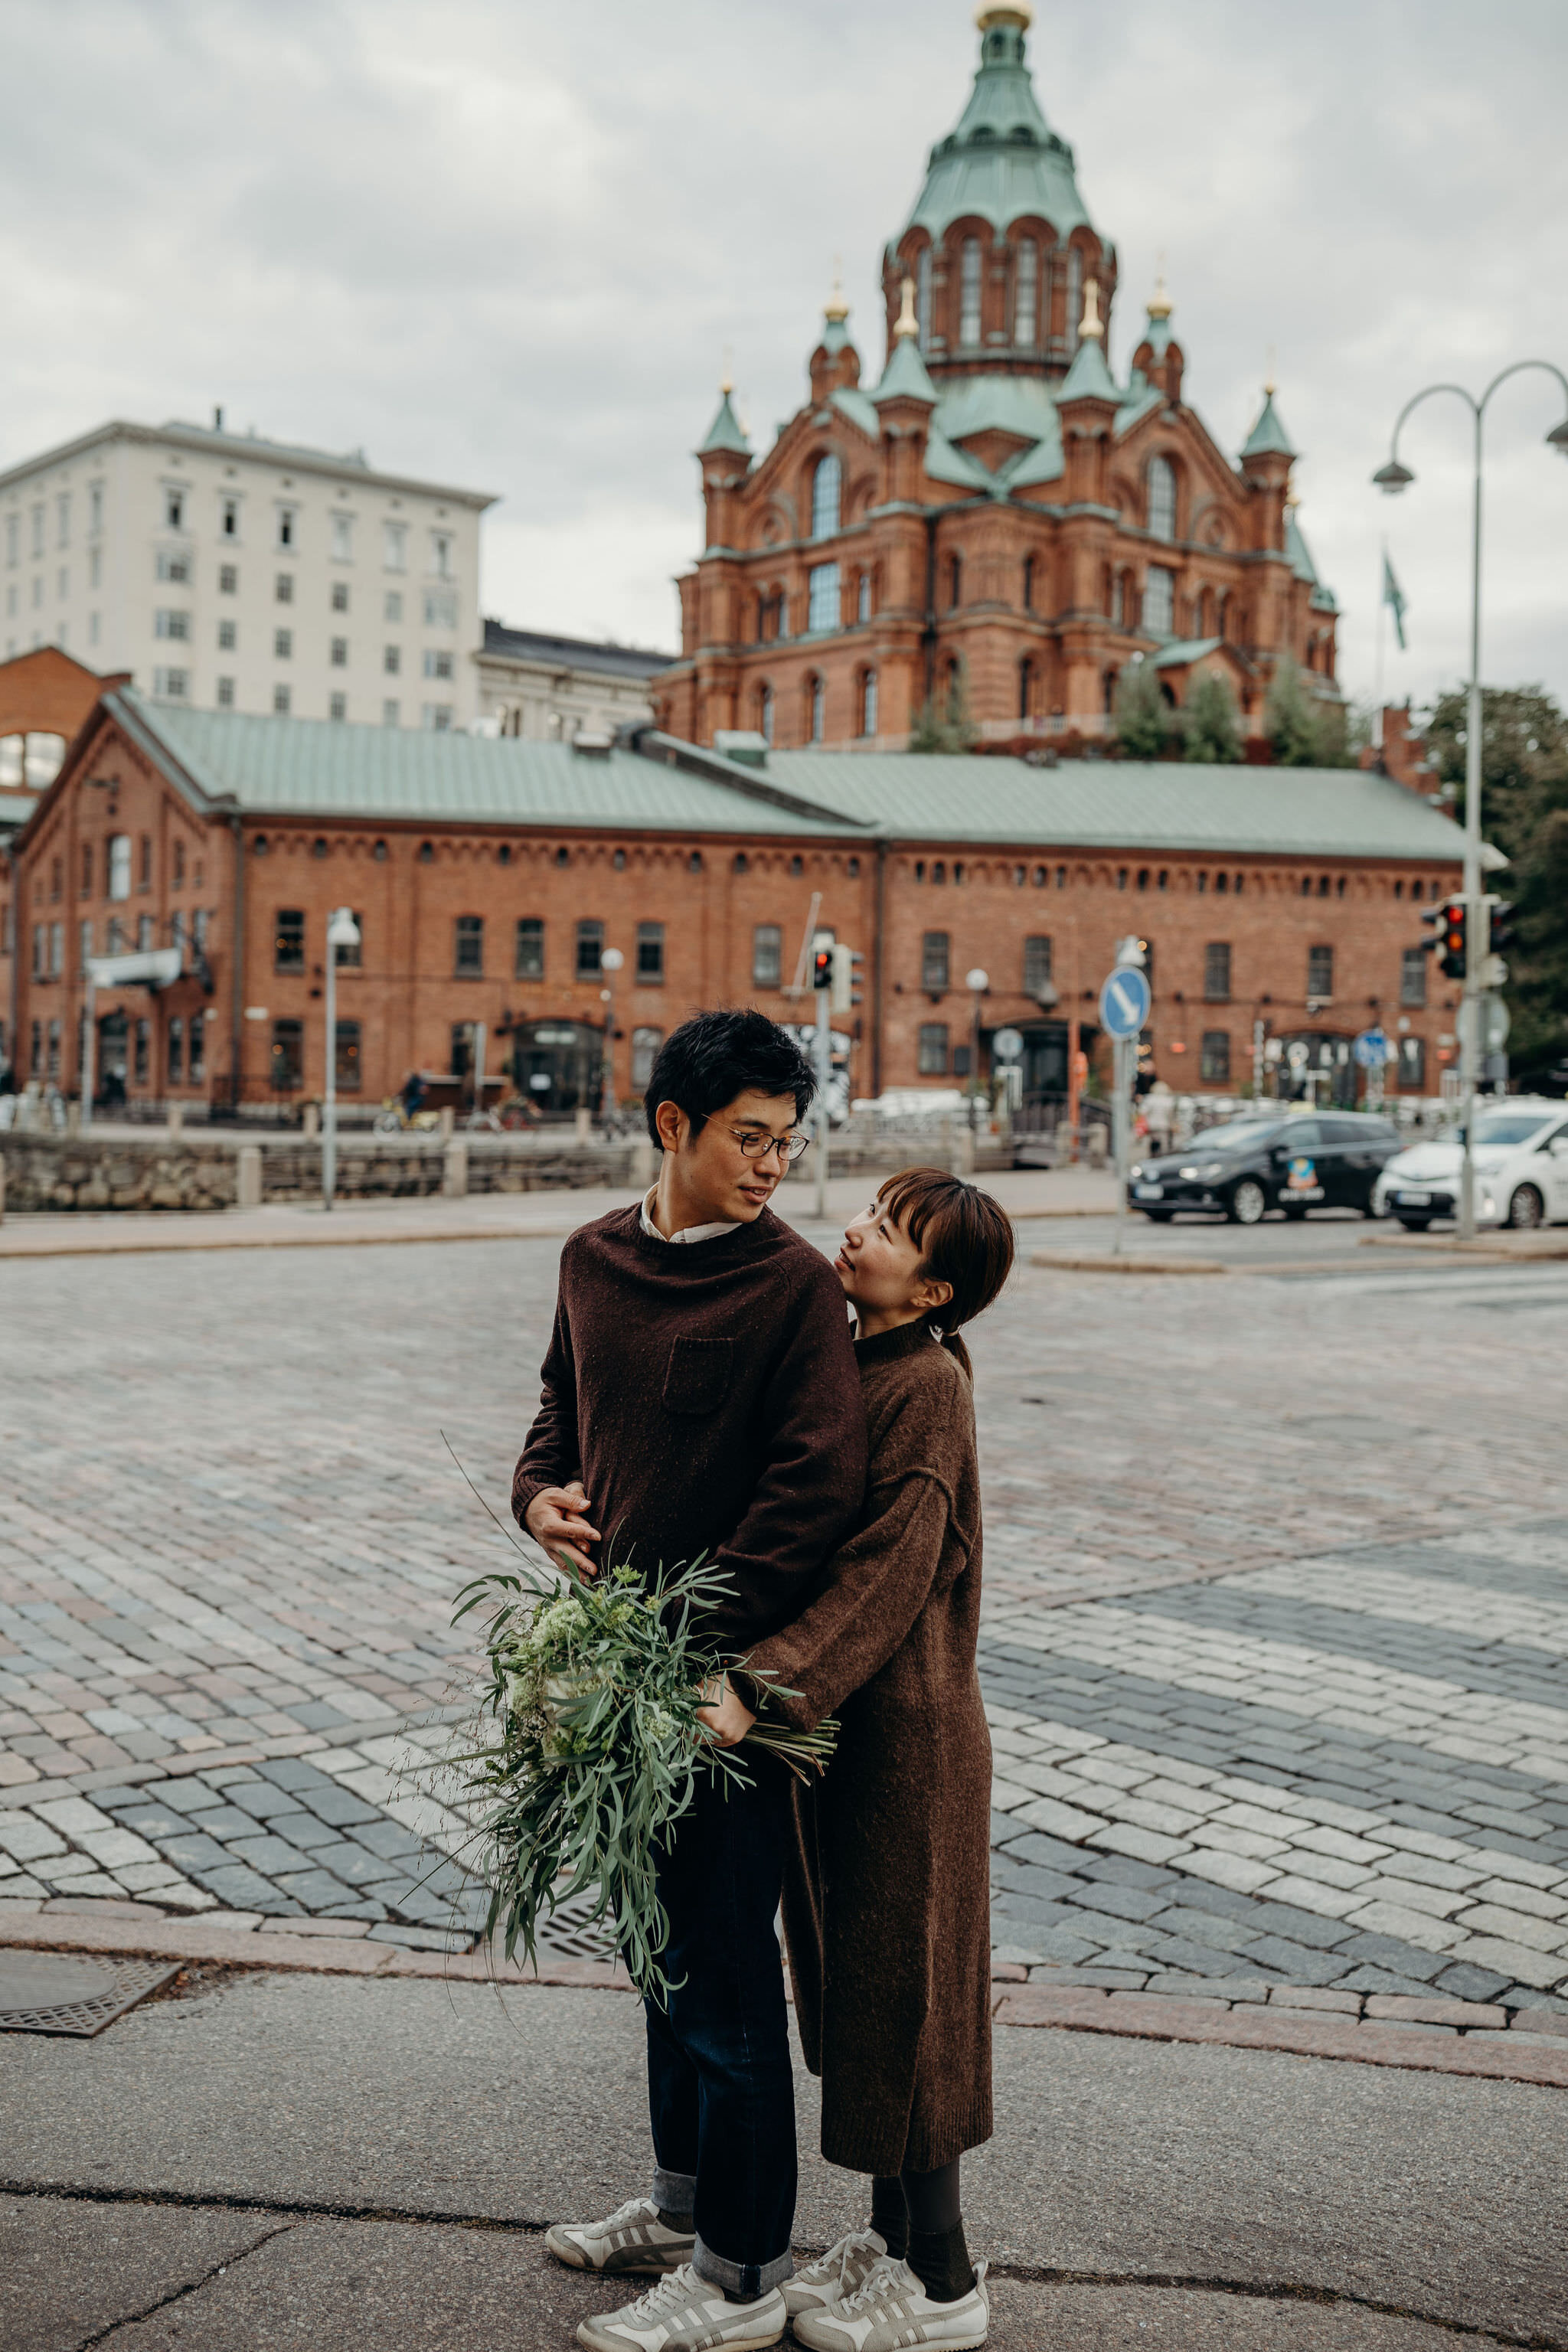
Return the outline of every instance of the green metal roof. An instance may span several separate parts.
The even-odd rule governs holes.
[[[123,689],[106,698],[110,709],[174,758],[208,798],[232,797],[247,814],[414,822],[611,827],[655,831],[819,835],[836,830],[834,818],[791,811],[743,791],[747,772],[738,770],[733,788],[619,748],[605,756],[582,755],[565,744],[181,709]]]
[[[1460,860],[1463,835],[1452,821],[1394,782],[1368,772],[1124,761],[1068,761],[1051,769],[990,756],[775,752],[770,753],[765,774],[787,788],[839,808],[890,837],[961,843],[1330,857],[1358,856]]]
[[[1242,457],[1268,454],[1294,457],[1298,455],[1290,442],[1274,404],[1273,387],[1266,388],[1264,405],[1241,452]]]
[[[698,456],[719,451],[729,451],[750,455],[749,440],[733,410],[730,387],[726,385],[721,394],[721,404],[712,425],[697,452]]]
[[[901,396],[935,405],[938,396],[914,336],[906,333],[896,337],[879,383],[869,397],[875,406]]]
[[[1224,641],[1219,636],[1197,640],[1173,640],[1165,644],[1152,657],[1154,667],[1174,667],[1191,663],[1220,648]]]
[[[874,441],[879,439],[879,425],[875,407],[869,395],[858,387],[839,387],[831,394],[829,404],[837,409]]]
[[[1021,216],[1037,216],[1049,223],[1063,240],[1076,226],[1091,225],[1075,183],[1073,150],[1049,129],[1037,100],[1026,58],[1025,35],[1017,26],[995,24],[983,29],[980,64],[971,96],[957,128],[931,151],[925,184],[906,226],[924,228],[936,241],[956,219],[975,214],[1001,230]]]
[[[1059,405],[1080,397],[1100,398],[1113,404],[1120,411],[1127,395],[1117,387],[1109,369],[1100,337],[1086,335],[1080,340],[1071,365],[1056,395]]]

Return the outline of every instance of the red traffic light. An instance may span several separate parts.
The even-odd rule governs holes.
[[[812,986],[814,990],[826,990],[831,988],[833,981],[833,948],[828,947],[816,949],[814,953]]]
[[[1463,898],[1456,898],[1448,901],[1443,911],[1440,955],[1440,968],[1446,977],[1464,979],[1468,970],[1468,908]]]

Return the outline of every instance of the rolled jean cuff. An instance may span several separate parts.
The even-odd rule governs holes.
[[[780,2285],[794,2274],[793,2256],[787,2247],[778,2257],[762,2264],[739,2264],[714,2252],[697,2233],[691,2263],[700,2278],[747,2301],[754,2301]]]
[[[688,2218],[693,2213],[697,2184],[695,2177],[674,2172],[656,2165],[652,2191],[653,2200],[660,2211]]]

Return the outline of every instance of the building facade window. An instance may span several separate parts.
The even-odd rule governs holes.
[[[239,535],[240,508],[237,498],[226,495],[221,501],[220,511],[220,529],[222,536],[231,541],[237,540]]]
[[[644,921],[637,926],[635,977],[638,985],[662,985],[665,976],[665,927],[662,922]]]
[[[1321,944],[1309,947],[1308,959],[1307,992],[1309,997],[1320,1000],[1331,1000],[1333,991],[1333,947]]]
[[[1024,944],[1023,990],[1026,994],[1038,1000],[1051,989],[1053,955],[1051,936],[1034,935],[1026,938]]]
[[[288,628],[277,628],[274,633],[274,657],[281,660],[293,658],[293,632]]]
[[[1164,542],[1173,541],[1176,535],[1176,487],[1174,472],[1168,459],[1156,454],[1149,459],[1146,473],[1147,528],[1151,536]]]
[[[423,675],[428,680],[449,681],[454,676],[454,656],[448,648],[426,648],[423,656]]]
[[[108,896],[111,901],[122,901],[129,898],[132,889],[132,844],[129,835],[118,834],[110,836],[107,845]]]
[[[344,513],[333,513],[331,519],[331,556],[334,561],[353,562],[353,516]]]
[[[269,1080],[274,1091],[286,1092],[299,1089],[302,1083],[303,1024],[298,1019],[278,1019],[272,1024]]]
[[[642,1025],[633,1028],[631,1043],[630,1083],[633,1093],[642,1095],[651,1082],[653,1070],[663,1038],[663,1032],[659,1027]]]
[[[238,567],[232,564],[223,564],[219,570],[218,586],[220,594],[236,594],[238,590]]]
[[[859,735],[863,738],[875,738],[878,727],[878,677],[875,669],[868,669],[862,676],[860,682]]]
[[[330,642],[330,666],[342,667],[348,666],[349,653],[348,640],[342,637],[333,637]]]
[[[305,968],[305,914],[301,909],[281,909],[275,916],[274,939],[274,970],[279,972],[302,972]]]
[[[166,1067],[168,1082],[172,1085],[184,1084],[184,1024],[181,1016],[172,1016],[168,1024],[166,1038]]]
[[[344,692],[332,692],[329,698],[329,719],[333,722],[344,722],[347,718],[347,697]]]
[[[774,695],[771,684],[764,684],[759,693],[759,727],[765,742],[772,745],[774,734]]]
[[[344,1092],[357,1092],[361,1089],[363,1066],[361,1024],[358,1020],[339,1020],[335,1025],[335,1080],[337,1090]]]
[[[949,1032],[947,1024],[927,1023],[919,1025],[917,1045],[917,1070],[921,1076],[942,1076],[947,1075],[949,1056]]]
[[[231,676],[221,676],[216,680],[216,700],[218,707],[227,709],[235,708],[236,693],[236,681]]]
[[[1151,566],[1146,576],[1142,602],[1142,626],[1144,633],[1160,637],[1170,637],[1173,633],[1174,574],[1163,566]]]
[[[1227,1084],[1231,1075],[1231,1042],[1228,1031],[1205,1030],[1202,1036],[1200,1057],[1200,1077],[1206,1083]]]
[[[1210,941],[1205,947],[1205,999],[1210,1002],[1229,1002],[1231,995],[1231,946],[1230,942]]]
[[[189,672],[183,667],[156,667],[153,676],[153,691],[155,698],[184,700],[189,698]]]
[[[514,973],[518,979],[542,980],[544,976],[544,950],[545,929],[543,919],[535,918],[521,918],[516,923]]]
[[[399,675],[401,667],[401,648],[395,645],[388,645],[384,647],[383,665],[384,674],[391,676]]]
[[[923,933],[921,957],[921,987],[928,992],[943,992],[949,987],[951,955],[950,935],[944,930],[929,930]]]
[[[235,651],[237,647],[237,623],[231,618],[219,621],[217,638],[218,649],[222,651]]]
[[[1399,1085],[1402,1090],[1422,1092],[1426,1087],[1426,1043],[1421,1038],[1406,1036],[1400,1039],[1397,1069]]]
[[[819,459],[813,475],[811,507],[811,536],[815,541],[836,535],[840,526],[842,471],[839,457],[830,452]]]
[[[383,523],[383,563],[385,570],[398,574],[406,571],[407,525],[401,521],[387,520]]]
[[[1068,259],[1065,332],[1069,348],[1076,349],[1079,341],[1083,308],[1083,281],[1082,255],[1079,247],[1074,246],[1069,248]]]
[[[454,971],[456,976],[483,976],[483,917],[473,914],[464,914],[455,918],[454,951]]]
[[[873,602],[872,576],[869,571],[862,571],[858,579],[857,595],[857,620],[862,624],[872,618]]]
[[[1400,999],[1401,1004],[1409,1007],[1423,1007],[1427,1002],[1427,950],[1422,947],[1405,948],[1402,953]]]
[[[46,1075],[48,1081],[58,1084],[61,1075],[61,1041],[62,1030],[60,1019],[56,1015],[47,1022],[47,1055]],[[147,1023],[138,1024],[138,1079],[145,1084],[146,1071],[146,1058],[140,1033],[147,1028]]]
[[[335,968],[345,970],[363,970],[364,919],[363,910],[353,910],[353,919],[360,935],[353,942],[337,945],[333,952]]]
[[[188,1080],[193,1086],[201,1082],[205,1079],[205,1016],[198,1012],[190,1018],[188,1043]]]
[[[277,545],[281,549],[293,549],[298,543],[298,515],[296,508],[281,504],[277,509]]]
[[[156,611],[154,618],[154,635],[160,639],[168,640],[188,641],[190,636],[190,614],[187,610],[164,608]]]
[[[575,976],[579,979],[596,979],[601,976],[605,926],[601,920],[588,919],[577,922],[575,948]]]
[[[757,925],[753,929],[752,985],[772,989],[779,987],[782,982],[782,929],[776,924]]]
[[[819,564],[811,568],[808,576],[808,629],[814,632],[837,630],[840,624],[840,583],[839,567],[836,564]]]
[[[978,346],[982,339],[982,259],[979,239],[968,236],[963,242],[961,257],[961,286],[959,340],[961,346],[970,349]]]
[[[286,683],[274,684],[272,694],[272,709],[274,715],[289,715],[291,709],[291,688]]]
[[[136,934],[136,949],[139,953],[145,953],[153,950],[155,945],[155,929],[153,919],[150,915],[142,915],[137,919]],[[51,927],[58,931],[60,926]]]
[[[1016,249],[1014,294],[1014,341],[1017,346],[1029,347],[1036,343],[1037,336],[1038,249],[1034,238],[1022,238]]]

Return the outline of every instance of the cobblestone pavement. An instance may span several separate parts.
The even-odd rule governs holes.
[[[1568,1280],[1553,1269],[1436,1269],[1205,1282],[1022,1273],[974,1339],[987,1480],[985,1683],[996,1744],[994,1904],[998,1957],[1036,1977],[1135,1988],[1183,1976],[1568,2007],[1568,1483],[1556,1411],[1568,1345]],[[555,1245],[513,1242],[7,1265],[0,1307],[0,1903],[138,1902],[250,1924],[265,1916],[416,1945],[472,1935],[478,1907],[452,1855],[461,1829],[403,1775],[409,1747],[438,1746],[460,1659],[449,1597],[502,1547],[447,1457],[442,1431],[488,1494],[501,1496],[532,1402],[552,1294]]]

